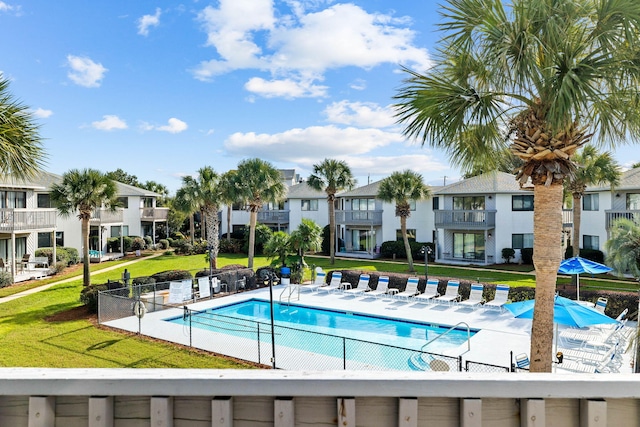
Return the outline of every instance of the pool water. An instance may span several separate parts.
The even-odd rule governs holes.
[[[294,304],[284,304],[274,303],[274,318],[276,346],[285,346],[328,356],[342,358],[386,369],[409,370],[407,361],[429,341],[445,333],[449,327],[353,312],[325,309]],[[246,301],[193,313],[192,318],[178,317],[165,320],[179,324],[190,324],[195,327],[232,335],[270,342],[270,306],[268,300],[252,299]],[[467,328],[453,330],[435,341],[423,350],[431,353],[451,355],[468,340]],[[470,330],[471,335],[478,331]]]

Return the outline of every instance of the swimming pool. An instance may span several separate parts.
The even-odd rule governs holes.
[[[288,347],[334,358],[341,358],[355,365],[374,366],[379,369],[411,370],[408,360],[429,341],[442,335],[424,350],[430,353],[456,355],[456,350],[468,340],[467,329],[455,329],[443,335],[449,327],[420,322],[353,312],[314,307],[297,304],[284,304],[274,303],[274,318],[276,347]],[[236,303],[192,313],[190,317],[184,316],[169,318],[165,321],[233,336],[256,340],[260,342],[271,343],[269,301],[254,298]],[[478,330],[471,330],[469,334],[474,335]]]

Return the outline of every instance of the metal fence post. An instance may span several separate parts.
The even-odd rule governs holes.
[[[344,337],[342,338],[343,344],[343,370],[346,370],[346,338]]]
[[[257,324],[257,337],[258,355],[258,362],[260,365],[261,361],[261,349],[260,330],[260,322],[256,322]]]

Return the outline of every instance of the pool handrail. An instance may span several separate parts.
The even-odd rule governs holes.
[[[457,329],[457,327],[461,325],[465,325],[467,329],[467,344],[468,348],[467,351],[470,351],[470,338],[471,338],[469,325],[465,322],[460,322],[455,325],[451,327],[446,331],[430,340],[422,346],[420,352],[424,352],[426,347],[435,341],[451,332],[453,330]]]

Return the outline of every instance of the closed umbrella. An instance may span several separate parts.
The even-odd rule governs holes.
[[[599,274],[608,272],[612,270],[612,268],[600,263],[579,257],[572,257],[561,262],[558,273],[577,275],[577,296],[576,300],[580,300],[579,289],[579,275],[584,273],[595,274]]]

